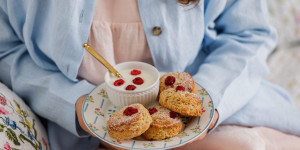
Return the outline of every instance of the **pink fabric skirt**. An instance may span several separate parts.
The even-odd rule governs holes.
[[[255,127],[251,128],[231,125],[223,125],[218,127],[210,134],[206,136],[203,140],[194,142],[178,148],[175,148],[175,150],[233,150],[237,149],[244,150],[300,150],[300,137],[288,134],[283,133],[279,131],[270,128],[262,127]],[[114,149],[103,141],[100,146],[97,150],[103,150]]]

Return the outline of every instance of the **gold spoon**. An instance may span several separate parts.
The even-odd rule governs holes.
[[[88,52],[92,55],[101,63],[112,73],[117,77],[120,78],[122,78],[122,75],[112,66],[99,54],[94,50],[94,48],[86,43],[84,43],[83,46]]]

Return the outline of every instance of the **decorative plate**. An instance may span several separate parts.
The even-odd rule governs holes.
[[[203,114],[199,117],[183,117],[183,121],[185,125],[182,132],[176,136],[165,140],[157,141],[150,141],[145,139],[141,136],[130,140],[123,141],[117,140],[109,136],[107,126],[107,122],[111,115],[118,109],[110,103],[109,99],[105,90],[104,82],[97,87],[88,95],[84,101],[82,109],[82,113],[84,121],[90,131],[101,140],[106,142],[117,147],[128,149],[168,149],[178,147],[190,142],[200,136],[209,126],[211,122],[214,115],[214,105],[210,97],[207,93],[201,86],[197,84],[197,93],[202,97],[203,107]],[[153,102],[158,103],[159,102]]]

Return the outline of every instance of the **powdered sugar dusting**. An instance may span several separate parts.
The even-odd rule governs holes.
[[[118,126],[126,124],[129,124],[137,120],[138,116],[138,114],[135,114],[130,116],[122,115],[113,115],[110,119],[112,120],[110,125],[113,126]]]
[[[151,115],[153,120],[152,124],[150,125],[154,126],[163,127],[173,126],[173,125],[181,122],[181,118],[178,116],[175,118],[174,119],[169,116],[169,115],[171,111],[168,109],[164,107],[160,106],[155,106],[155,107],[157,110],[157,112]]]
[[[125,107],[117,111],[109,118],[109,123],[110,121],[109,127],[112,129],[120,128],[124,128],[125,131],[125,126],[128,126],[133,128],[135,127],[130,125],[136,124],[137,119],[138,121],[141,116],[142,112],[139,108],[138,106],[134,105],[129,105],[132,107],[138,109],[138,113],[132,114],[134,115],[128,116],[124,115],[123,113],[127,107]]]
[[[123,130],[135,130],[140,127],[138,126],[136,126],[138,120],[140,120],[141,116],[145,115],[143,113],[143,112],[137,104],[134,104],[129,106],[138,109],[138,113],[136,113],[130,116],[127,116],[123,114],[124,110],[128,107],[125,107],[119,110],[113,114],[109,120],[109,128],[116,130],[118,127],[118,130],[122,131]]]
[[[200,101],[201,101],[201,99],[197,94],[188,92],[189,91],[177,91],[176,94],[179,94],[181,96],[188,97],[192,97],[197,100]]]
[[[195,83],[194,82],[193,78],[186,72],[172,72],[168,73],[162,76],[161,81],[160,79],[160,84],[164,84],[165,81],[168,76],[174,76],[176,79],[174,84],[172,85],[174,86],[167,86],[167,88],[176,88],[178,86],[182,86],[184,87],[186,91],[190,91],[190,93],[193,89]]]

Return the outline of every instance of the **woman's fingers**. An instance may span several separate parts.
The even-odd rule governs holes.
[[[218,119],[219,115],[218,116],[218,112],[219,111],[215,110],[214,116],[212,121],[209,127],[209,128],[205,130],[203,134],[202,134],[194,140],[188,143],[189,144],[193,143],[194,141],[201,140],[206,136],[208,129],[210,129],[212,129],[215,125]]]
[[[212,129],[215,125],[219,117],[218,111],[215,109],[214,116],[212,122],[209,127],[208,129]]]

